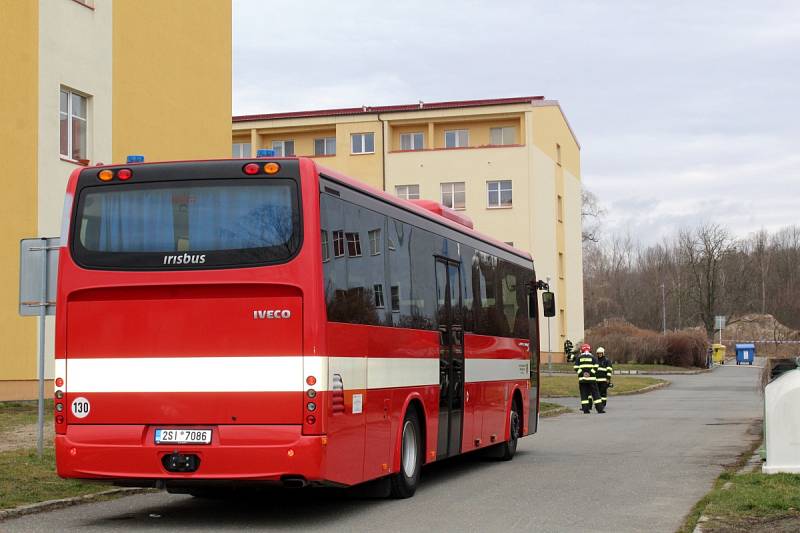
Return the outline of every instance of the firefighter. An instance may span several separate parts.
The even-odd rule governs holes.
[[[573,343],[568,338],[564,343],[564,352],[567,362],[572,362],[572,361],[574,357],[573,351],[574,347]]]
[[[574,367],[578,377],[582,411],[586,414],[589,414],[593,404],[599,414],[604,412],[604,411],[597,384],[597,374],[598,364],[596,358],[592,355],[590,345],[583,343],[580,348],[581,354],[575,358]]]
[[[605,351],[603,347],[598,347],[596,351],[598,368],[597,366],[597,382],[599,394],[602,401],[603,408],[605,408],[607,403],[607,392],[611,385],[611,377],[613,372],[612,361],[605,356]]]

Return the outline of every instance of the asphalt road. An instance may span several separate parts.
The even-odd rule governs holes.
[[[727,365],[707,374],[670,376],[670,387],[642,395],[611,398],[607,415],[573,413],[542,420],[539,434],[522,440],[514,461],[502,463],[469,456],[430,466],[423,473],[423,482],[415,497],[407,500],[371,499],[339,492],[295,491],[248,500],[212,501],[160,492],[77,506],[2,522],[0,528],[3,532],[32,531],[113,531],[137,529],[155,531],[281,530],[286,529],[354,531],[543,531],[674,532],[695,502],[704,495],[725,465],[733,462],[755,438],[750,429],[763,413],[762,400],[757,388],[759,368]]]

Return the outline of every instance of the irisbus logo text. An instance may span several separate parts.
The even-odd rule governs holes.
[[[291,310],[282,309],[268,309],[264,310],[253,310],[253,318],[257,320],[262,319],[289,319],[291,316]]]
[[[165,255],[163,259],[163,265],[181,265],[200,264],[204,264],[206,260],[206,254],[191,254],[185,253],[181,255]]]

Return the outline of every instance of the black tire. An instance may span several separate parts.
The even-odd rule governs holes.
[[[422,434],[419,420],[415,408],[410,408],[404,418],[401,434],[400,467],[400,472],[390,477],[390,493],[392,498],[403,499],[413,496],[419,483],[423,458]]]
[[[512,460],[516,452],[518,442],[522,429],[522,421],[520,412],[521,410],[518,402],[514,400],[509,414],[510,420],[510,436],[509,440],[499,445],[499,459],[505,461]]]

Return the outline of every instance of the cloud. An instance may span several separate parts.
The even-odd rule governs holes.
[[[800,3],[789,0],[692,2],[584,1],[426,2],[411,0],[401,3],[303,1],[279,5],[252,0],[234,2],[234,114],[335,107],[542,94],[560,101],[582,145],[583,180],[609,211],[606,233],[628,229],[643,242],[657,240],[675,228],[709,220],[723,222],[738,234],[795,223],[795,198],[800,197],[800,160],[795,156],[800,138],[800,107],[797,103],[800,74]]]

